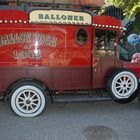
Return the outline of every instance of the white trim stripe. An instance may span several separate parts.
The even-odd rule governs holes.
[[[98,27],[108,28],[112,28],[117,29],[126,30],[126,28],[117,26],[109,25],[96,24],[93,24],[93,26]]]
[[[52,24],[61,24],[74,25],[92,25],[88,23],[86,23],[80,22],[82,23],[78,22],[63,22],[57,21],[59,22],[55,21],[29,21],[29,23],[30,23],[34,24],[32,23],[37,24],[42,24],[46,23],[47,25],[47,23]]]
[[[3,24],[8,24],[11,23],[9,24],[17,23],[15,24],[22,23],[26,23],[24,24],[28,23],[28,21],[18,20],[0,20],[0,24],[3,23],[1,24],[5,23]]]
[[[26,23],[30,23],[34,24],[32,23],[39,24],[47,23],[54,24],[64,24],[64,21],[63,23],[59,21],[60,22],[43,21],[45,22],[41,21],[40,22],[38,21],[30,21],[16,20],[0,20],[0,25],[1,23],[10,24],[8,23],[12,24],[15,23],[16,24],[21,23],[28,24]],[[107,25],[97,24],[93,24],[93,26],[98,27],[108,28],[112,28],[117,29],[126,30],[126,28],[117,26]],[[88,23],[84,23],[80,22],[82,23],[76,22],[78,23],[74,22],[70,23],[72,22],[70,22],[66,24],[75,25],[92,25]]]

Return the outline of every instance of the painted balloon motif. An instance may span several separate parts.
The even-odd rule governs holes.
[[[132,45],[137,45],[139,43],[139,39],[140,40],[138,35],[136,34],[132,34],[128,36],[128,40],[127,38],[129,44]]]
[[[136,54],[135,52],[132,56],[131,62],[134,63],[140,63],[140,53],[138,52],[137,51],[135,44],[136,45],[140,43],[140,35],[134,34],[132,34],[128,36],[127,40],[130,45],[134,45],[135,48],[134,49],[136,50]]]
[[[137,53],[133,54],[131,62],[134,63],[140,63],[140,53]]]

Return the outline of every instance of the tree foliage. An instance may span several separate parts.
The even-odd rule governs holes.
[[[102,9],[105,10],[106,7],[110,6],[114,6],[120,8],[122,8],[124,11],[124,15],[129,19],[133,17],[135,15],[140,12],[140,0],[105,0],[105,4]]]

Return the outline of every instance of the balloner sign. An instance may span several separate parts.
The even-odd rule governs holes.
[[[29,22],[32,23],[46,23],[67,24],[71,24],[86,25],[84,24],[88,25],[91,25],[92,23],[92,16],[88,13],[82,12],[70,11],[60,10],[62,11],[58,10],[34,10],[36,11],[31,11],[29,15]]]

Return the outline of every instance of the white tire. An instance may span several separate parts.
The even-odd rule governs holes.
[[[135,74],[130,71],[125,70],[121,70],[123,71],[120,71],[114,74],[109,83],[110,83],[110,88],[112,96],[116,99],[122,100],[123,99],[128,99],[135,93],[138,88],[138,81],[135,75]]]
[[[24,117],[33,117],[37,116],[41,113],[42,113],[45,107],[46,103],[45,94],[44,96],[44,91],[41,86],[40,86],[36,84],[30,84],[26,83],[28,84],[22,83],[24,84],[17,85],[12,92],[11,101],[11,105],[12,109],[15,113],[16,114],[19,116]]]

